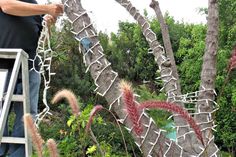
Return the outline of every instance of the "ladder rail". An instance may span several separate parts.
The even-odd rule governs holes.
[[[22,57],[22,79],[23,95],[24,98],[23,103],[23,107],[24,113],[30,113],[30,108],[29,103],[30,105],[29,97],[30,99],[29,92],[29,75],[28,64],[28,60],[25,56],[23,59]],[[28,157],[27,154],[32,154],[32,145],[29,137],[29,133],[26,125],[24,123],[24,130],[26,142],[25,145],[25,151],[26,157]]]
[[[6,123],[8,113],[9,113],[10,106],[12,97],[16,83],[16,82],[18,75],[17,75],[19,71],[21,62],[21,55],[19,52],[16,57],[16,58],[11,75],[11,76],[7,90],[7,92],[4,102],[1,115],[0,118],[0,141],[1,141],[3,134]]]
[[[1,116],[3,101],[4,93],[6,81],[7,81],[8,70],[4,69],[0,69],[1,78],[0,79],[1,83],[0,81],[0,114]]]

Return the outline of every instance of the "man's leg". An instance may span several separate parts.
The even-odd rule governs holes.
[[[29,87],[30,105],[30,112],[35,119],[36,113],[37,115],[38,103],[39,92],[40,82],[40,74],[34,71],[30,71],[29,74]],[[23,105],[21,104],[16,104],[18,103],[14,104],[14,109],[16,116],[16,118],[13,130],[12,136],[15,137],[23,137],[24,135],[24,127],[22,119],[23,113]],[[25,157],[25,149],[24,145],[19,145],[19,144],[17,145],[10,145],[9,154],[10,152],[10,157]],[[19,87],[18,87],[18,89],[23,89]],[[22,85],[21,86],[22,88]]]
[[[38,109],[39,93],[40,85],[41,81],[41,77],[40,74],[33,70],[29,72],[29,90],[30,94],[29,92],[30,100],[30,112],[34,119],[35,119],[37,114],[38,114]]]
[[[2,156],[6,153],[8,148],[8,144],[1,144],[0,149],[0,156]],[[4,130],[3,136],[8,136],[8,124],[7,126],[8,121],[8,119]]]

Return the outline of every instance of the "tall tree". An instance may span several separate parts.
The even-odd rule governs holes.
[[[132,124],[128,118],[126,113],[123,112],[123,102],[121,99],[121,94],[118,88],[118,85],[120,81],[116,72],[113,71],[108,61],[103,54],[103,49],[98,40],[95,29],[94,29],[86,12],[83,8],[80,0],[67,0],[62,2],[65,4],[65,10],[73,27],[73,32],[75,35],[75,39],[79,41],[81,45],[81,49],[83,53],[85,65],[87,66],[86,72],[90,71],[91,75],[94,80],[97,87],[95,91],[99,94],[105,97],[107,101],[110,105],[110,109],[113,109],[119,117],[121,122],[125,125],[133,136],[137,144],[145,156],[180,156],[203,155],[201,149],[200,142],[195,140],[196,136],[193,137],[194,143],[189,143],[190,139],[187,133],[190,131],[188,127],[179,127],[178,132],[179,136],[177,144],[164,137],[162,131],[154,124],[153,120],[144,113],[140,116],[140,121],[145,128],[141,136],[136,136],[132,129],[133,128]],[[165,90],[167,94],[169,101],[173,101],[180,93],[180,88],[176,79],[177,75],[174,77],[172,66],[175,66],[164,53],[164,51],[157,40],[155,33],[151,30],[148,22],[128,0],[115,0],[129,11],[139,23],[142,28],[143,33],[152,49],[161,72],[161,77],[164,83]],[[175,121],[178,126],[182,126],[186,125],[185,121],[179,116],[175,116]],[[209,145],[207,152],[209,156],[216,155],[217,147],[212,147]],[[213,0],[209,0],[209,8],[217,2]],[[205,61],[209,61],[207,56]],[[208,17],[212,17],[210,13]]]
[[[218,147],[215,145],[214,141],[214,137],[212,132],[212,128],[214,124],[214,121],[212,113],[214,110],[214,105],[213,101],[215,98],[215,90],[216,68],[217,55],[218,45],[219,20],[218,5],[218,1],[216,0],[208,0],[208,14],[207,27],[208,25],[206,40],[206,48],[205,53],[203,57],[203,62],[201,74],[201,79],[200,90],[203,90],[203,92],[199,93],[198,99],[201,100],[205,100],[203,101],[199,101],[199,102],[196,107],[196,110],[198,114],[195,115],[195,118],[204,130],[202,132],[204,136],[205,140],[205,142],[207,145],[207,154],[211,156],[211,155],[215,155],[213,154],[218,151]],[[204,90],[206,89],[211,89],[209,90]],[[203,114],[205,113],[210,113],[208,114]],[[193,142],[195,141],[193,138]]]
[[[212,128],[214,124],[212,117],[212,113],[214,109],[213,104],[215,97],[215,90],[216,68],[216,58],[218,43],[218,9],[217,0],[209,0],[208,3],[208,28],[206,40],[206,50],[203,58],[203,62],[201,76],[201,82],[199,92],[198,98],[199,100],[196,106],[195,114],[195,118],[201,127],[204,135],[204,139],[206,146],[206,150],[202,151],[197,143],[196,138],[192,138],[192,147],[196,150],[197,154],[206,153],[210,156],[215,155],[218,150],[217,146],[214,144],[214,140],[212,132]],[[152,0],[152,1],[150,6],[155,10],[156,14],[161,26],[164,41],[166,50],[169,51],[169,57],[172,58],[173,56],[173,51],[171,51],[171,46],[170,42],[167,28],[159,6],[159,2]]]

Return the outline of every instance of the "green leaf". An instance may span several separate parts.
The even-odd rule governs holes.
[[[83,129],[84,127],[85,129],[86,124],[85,126],[85,121],[82,121],[81,125]]]
[[[96,117],[98,118],[96,119],[98,123],[99,124],[103,124],[104,122],[102,118],[103,117],[98,116],[100,117]]]
[[[70,125],[74,122],[75,118],[74,117],[70,117],[70,118],[67,122],[67,126],[70,127],[72,126]]]
[[[92,146],[91,146],[87,149],[86,154],[91,154],[95,152],[97,147],[94,145]]]

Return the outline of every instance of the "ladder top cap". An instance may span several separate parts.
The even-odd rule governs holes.
[[[7,55],[14,55],[15,56],[19,53],[21,53],[24,57],[28,58],[28,54],[22,49],[18,49],[6,48],[0,48],[0,53],[7,53]]]

